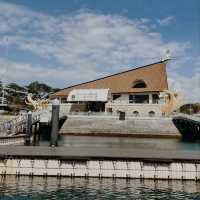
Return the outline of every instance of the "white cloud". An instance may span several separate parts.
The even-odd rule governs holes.
[[[6,44],[11,49],[19,53],[19,58],[24,55],[23,52],[28,52],[38,59],[34,61],[30,58],[28,63],[6,59],[0,56],[0,65],[3,66],[8,66],[8,80],[17,81],[24,79],[23,83],[34,80],[40,80],[60,87],[64,87],[68,84],[72,84],[94,79],[104,75],[124,70],[132,66],[147,64],[158,61],[165,50],[170,49],[173,57],[182,57],[186,58],[186,50],[192,46],[188,42],[182,43],[174,41],[167,42],[163,40],[162,35],[158,32],[153,31],[150,19],[142,19],[130,20],[121,16],[106,15],[94,13],[87,11],[82,11],[71,14],[59,16],[51,16],[32,11],[24,7],[13,5],[15,4],[0,3],[0,47],[5,48]],[[175,19],[171,16],[159,21],[160,25],[167,25]],[[187,79],[187,77],[175,76],[171,76],[174,73],[170,73],[171,79],[169,80],[180,80],[180,82]],[[181,61],[177,62],[177,66],[180,66],[187,61],[181,59]],[[55,67],[49,66],[52,59],[56,63]],[[174,67],[170,69],[176,73],[178,67]],[[45,64],[41,66],[40,59],[42,59]],[[0,67],[0,76],[3,69],[4,68]],[[198,99],[198,96],[193,97]]]
[[[174,22],[175,21],[175,17],[173,16],[169,16],[167,17],[166,17],[162,19],[158,19],[157,22],[160,26],[167,26]]]
[[[80,69],[78,73],[72,69],[66,69],[63,67],[48,68],[44,66],[36,66],[34,65],[21,62],[15,62],[0,58],[0,64],[1,68],[0,73],[0,80],[2,80],[7,83],[21,80],[24,84],[27,84],[28,82],[37,80],[43,82],[56,86],[61,85],[64,83],[62,82],[67,82],[68,84],[72,83],[72,76],[73,78],[73,84],[78,83],[81,79],[87,81],[89,76],[90,77],[104,76],[105,74],[91,70],[86,73],[85,74],[84,69]]]
[[[198,65],[198,70],[200,73],[200,56],[196,56],[198,57],[195,57],[194,63],[197,67]]]
[[[146,19],[134,20],[130,20],[124,17],[98,14],[87,12],[81,12],[69,15],[55,17],[49,16],[34,12],[22,7],[6,4],[8,6],[0,6],[0,19],[7,17],[11,23],[10,30],[6,37],[8,38],[9,44],[15,46],[21,50],[25,51],[29,51],[43,58],[53,58],[61,64],[69,67],[73,66],[86,66],[90,65],[99,69],[103,66],[106,71],[110,72],[114,67],[116,72],[121,66],[140,65],[160,59],[163,49],[170,48],[174,55],[181,54],[187,47],[186,45],[175,42],[164,43],[162,40],[162,36],[157,32],[152,32],[149,28],[150,20]],[[3,44],[4,37],[1,39],[0,44]],[[5,29],[0,29],[0,31],[5,31]]]
[[[170,76],[169,80],[170,88],[178,92],[183,98],[185,103],[198,102],[200,102],[200,72],[197,71],[193,77],[189,77],[182,75],[179,74],[174,71],[175,72],[173,72],[169,74]]]

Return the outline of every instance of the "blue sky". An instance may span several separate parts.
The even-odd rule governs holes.
[[[26,84],[34,80],[38,80],[49,84],[56,87],[65,87],[71,84],[78,83],[128,69],[137,66],[159,61],[167,49],[170,49],[172,60],[167,66],[168,78],[171,89],[179,92],[184,96],[187,101],[200,101],[200,0],[176,0],[172,1],[148,0],[103,0],[99,1],[91,0],[34,0],[30,1],[24,0],[0,0],[0,78],[8,82],[17,82],[22,84]]]

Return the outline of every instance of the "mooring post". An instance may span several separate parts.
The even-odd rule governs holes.
[[[27,132],[28,138],[27,136],[26,143],[30,144],[28,143],[30,143],[30,138],[32,134],[32,112],[30,111],[28,112],[27,125]]]
[[[37,121],[34,125],[34,133],[33,140],[34,146],[36,144],[37,140]]]
[[[54,99],[56,100],[53,100],[52,107],[51,125],[51,141],[50,146],[54,147],[58,145],[57,142],[58,134],[59,118],[60,104],[58,99]]]

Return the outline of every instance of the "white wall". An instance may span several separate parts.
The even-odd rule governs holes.
[[[144,117],[149,116],[149,112],[152,111],[156,112],[155,113],[155,116],[162,116],[160,109],[162,105],[158,104],[133,104],[117,103],[119,104],[113,103],[106,103],[106,110],[108,110],[108,108],[112,108],[112,111],[115,112],[121,111],[124,112],[129,115],[133,115],[134,110],[139,112],[139,116]]]
[[[106,103],[106,110],[107,112],[108,108],[112,108],[112,111],[115,112],[122,111],[127,113],[125,114],[132,115],[134,111],[135,111],[139,112],[139,116],[146,117],[144,116],[149,116],[149,112],[151,111],[155,112],[155,116],[161,116],[162,114],[160,110],[162,104],[153,104],[152,101],[152,94],[155,94],[153,93],[149,93],[150,98],[149,99],[149,104],[143,104],[129,103],[129,95],[131,94],[121,94],[121,96],[115,100],[114,100],[110,102]],[[148,94],[146,93],[139,93],[142,94]],[[134,93],[133,94],[134,96]]]

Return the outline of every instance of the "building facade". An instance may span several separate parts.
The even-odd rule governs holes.
[[[67,110],[70,112],[81,112],[107,112],[116,113],[121,111],[127,114],[137,116],[162,116],[161,109],[164,103],[160,94],[166,90],[168,90],[168,86],[166,68],[166,61],[162,61],[155,63],[133,69],[115,74],[91,81],[68,87],[52,95],[51,98],[59,98],[63,106],[65,105]],[[91,95],[95,90],[98,94],[99,92],[106,89],[110,92],[107,98],[102,101],[98,99],[94,100],[94,94],[92,99],[84,97],[84,92],[86,96]],[[80,94],[82,90],[82,99],[76,99],[76,94]],[[72,97],[72,92],[74,96]]]

